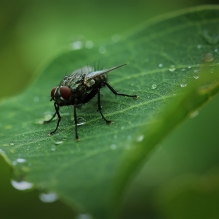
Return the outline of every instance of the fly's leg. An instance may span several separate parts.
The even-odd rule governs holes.
[[[51,119],[44,121],[43,120],[43,124],[45,124],[51,122],[53,120],[57,113],[55,112]]]
[[[111,86],[106,82],[102,82],[116,95],[124,96],[131,97],[132,97],[137,99],[138,97],[138,95],[131,95],[119,93]]]
[[[78,141],[79,140],[77,128],[77,116],[76,111],[76,107],[74,104],[74,115],[75,129],[75,139]]]
[[[106,119],[103,114],[101,110],[100,96],[100,89],[97,89],[98,99],[98,110],[100,113],[102,117],[106,122],[108,124],[112,124],[113,122]]]
[[[49,133],[50,136],[54,134],[57,130],[60,122],[61,121],[61,117],[59,111],[59,107],[55,102],[54,104],[55,112],[51,119],[47,121],[44,121],[44,123],[48,123],[48,122],[52,121],[52,120],[56,115],[57,113],[58,119],[58,120],[55,130]]]

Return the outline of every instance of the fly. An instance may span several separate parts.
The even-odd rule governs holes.
[[[73,106],[74,108],[75,137],[79,141],[77,126],[77,114],[76,109],[80,107],[84,104],[90,101],[93,97],[97,95],[98,110],[100,114],[103,119],[107,124],[111,124],[113,122],[106,119],[103,114],[101,109],[100,96],[100,89],[106,86],[116,95],[124,96],[129,97],[138,98],[138,95],[130,95],[116,92],[113,87],[108,84],[107,79],[107,73],[123,66],[127,64],[123,64],[118,66],[103,70],[95,71],[89,66],[78,69],[68,76],[65,76],[58,86],[53,88],[51,91],[51,102],[53,99],[54,103],[55,112],[51,119],[47,121],[44,121],[45,124],[53,120],[56,115],[58,116],[58,119],[55,130],[49,133],[50,136],[54,134],[57,130],[59,126],[61,119],[60,113],[59,111],[60,107],[65,106]]]

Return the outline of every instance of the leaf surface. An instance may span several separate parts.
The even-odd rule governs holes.
[[[201,67],[204,61],[209,64],[207,74],[215,70],[219,61],[218,49],[219,37],[219,7],[202,7],[173,14],[148,22],[125,36],[118,42],[109,42],[90,49],[84,49],[62,53],[43,69],[38,79],[22,94],[4,101],[0,105],[1,112],[0,116],[1,138],[0,148],[2,154],[13,167],[17,179],[31,182],[39,187],[55,192],[67,203],[86,212],[93,214],[97,217],[104,218],[111,208],[110,204],[113,192],[117,200],[121,197],[121,192],[141,162],[145,160],[160,140],[192,111],[207,101],[208,97],[218,92],[218,84],[204,91],[204,97],[199,98],[200,92],[186,98],[186,107],[180,104],[171,104],[177,97],[179,103],[185,97],[177,96],[193,81],[199,80]],[[51,117],[54,111],[53,104],[49,102],[51,89],[59,84],[63,77],[78,68],[82,68],[86,65],[97,66],[97,62],[105,65],[105,69],[125,63],[129,64],[108,74],[108,83],[118,91],[127,94],[138,94],[139,99],[117,96],[113,95],[107,88],[101,89],[101,102],[103,113],[107,119],[114,121],[113,125],[106,125],[97,111],[97,97],[77,110],[78,117],[82,117],[85,124],[78,127],[80,141],[76,143],[74,130],[73,107],[61,108],[62,119],[57,133],[49,138],[48,133],[55,129],[57,119],[47,125],[41,122]],[[162,114],[163,108],[171,106],[172,117],[166,117]],[[130,165],[124,166],[125,161]],[[156,129],[156,136],[152,131]]]

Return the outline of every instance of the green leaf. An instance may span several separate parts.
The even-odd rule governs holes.
[[[204,89],[199,90],[199,85],[190,90],[185,96],[176,95],[180,92],[183,93],[188,86],[201,77],[200,72],[203,61],[208,63],[208,68],[202,72],[211,75],[218,74],[215,70],[219,57],[217,50],[218,38],[219,7],[213,6],[211,7],[201,7],[176,13],[153,20],[143,25],[131,33],[123,36],[119,42],[106,43],[90,49],[84,49],[62,53],[43,69],[38,79],[21,95],[2,101],[0,120],[1,134],[0,152],[14,169],[14,180],[34,183],[37,187],[56,192],[62,200],[75,208],[100,218],[106,217],[112,210],[111,201],[119,209],[119,202],[126,186],[135,172],[156,146],[156,144],[195,109],[207,101],[209,97],[215,95],[219,87],[218,82]],[[78,110],[78,116],[86,120],[85,124],[78,128],[80,141],[76,143],[73,116],[73,108],[61,108],[62,118],[58,131],[49,138],[48,133],[55,129],[57,119],[47,125],[41,123],[54,113],[53,104],[49,101],[51,89],[59,84],[63,77],[78,68],[88,65],[97,65],[97,61],[108,68],[125,63],[129,65],[108,73],[109,83],[117,90],[122,93],[139,95],[138,99],[116,96],[105,88],[101,90],[101,102],[103,112],[107,119],[114,121],[112,125],[106,125],[97,111],[97,99],[95,98]],[[162,113],[165,106],[170,106],[166,115]],[[202,82],[209,79],[205,76]],[[177,99],[176,104],[171,103]],[[210,76],[210,82],[214,80]]]

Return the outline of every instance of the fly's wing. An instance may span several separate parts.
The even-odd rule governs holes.
[[[77,88],[80,83],[83,79],[88,74],[94,70],[91,66],[84,66],[84,67],[77,69],[74,71],[69,75],[64,77],[60,84],[60,86],[67,86],[71,88],[73,90]]]
[[[109,69],[101,70],[97,71],[93,71],[87,74],[85,78],[85,82],[87,82],[93,79],[94,78],[107,73],[123,66],[127,64],[121,64],[123,65],[118,65],[120,66],[113,67]]]

